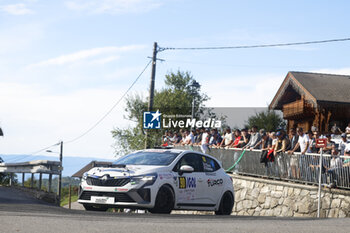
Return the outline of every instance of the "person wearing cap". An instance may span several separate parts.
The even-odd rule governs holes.
[[[350,143],[347,139],[347,137],[345,133],[344,133],[342,134],[341,135],[341,140],[339,144],[338,149],[340,151],[340,155],[344,155],[345,150],[346,146],[346,145]]]

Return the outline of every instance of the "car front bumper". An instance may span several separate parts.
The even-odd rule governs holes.
[[[114,187],[92,186],[84,186],[80,188],[78,203],[84,204],[101,205],[107,205],[112,207],[147,208],[153,208],[154,202],[151,198],[154,194],[152,196],[152,191],[150,187],[146,187],[134,188],[130,189],[123,187]]]

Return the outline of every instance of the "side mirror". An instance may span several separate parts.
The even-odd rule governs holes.
[[[184,165],[180,167],[179,172],[178,170],[179,175],[182,175],[184,173],[190,173],[194,172],[194,168],[192,166],[186,165]]]

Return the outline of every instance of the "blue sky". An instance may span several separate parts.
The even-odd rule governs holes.
[[[81,134],[101,117],[116,101],[128,87],[149,61],[147,57],[152,55],[153,42],[157,41],[161,47],[196,47],[264,44],[305,41],[349,37],[348,23],[350,19],[348,1],[294,1],[260,1],[138,0],[0,0],[0,127],[4,129],[5,137],[0,139],[0,154],[30,153],[61,140],[69,140]],[[163,86],[163,77],[167,72],[181,70],[191,72],[211,99],[206,105],[216,107],[264,107],[269,103],[289,70],[350,74],[350,41],[331,44],[255,49],[204,51],[163,51],[158,56],[166,61],[157,64],[156,88]],[[119,105],[91,134],[65,147],[65,153],[71,156],[89,156],[105,158],[113,158],[112,138],[110,132],[115,126],[124,127],[130,123],[123,119],[123,105]],[[132,90],[145,95],[149,84],[150,72],[149,68]]]

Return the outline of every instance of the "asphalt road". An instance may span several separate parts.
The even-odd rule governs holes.
[[[235,216],[190,215],[163,215],[141,214],[132,214],[97,212],[90,212],[78,210],[71,210],[49,205],[30,197],[25,194],[6,187],[0,187],[0,232],[6,233],[17,232],[40,233],[63,232],[76,233],[101,232],[105,233],[112,232],[126,232],[130,233],[135,232],[150,232],[154,233],[163,232],[170,233],[189,232],[194,233],[198,232],[202,233],[207,232],[213,233],[222,232],[290,232],[350,232],[350,219],[322,219],[298,218],[257,217]]]

